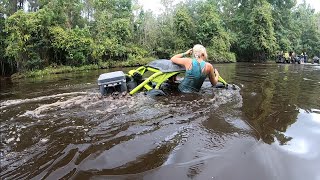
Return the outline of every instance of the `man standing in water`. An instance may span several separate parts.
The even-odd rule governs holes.
[[[178,87],[178,88],[181,92],[188,93],[199,92],[203,83],[207,76],[209,78],[212,85],[216,85],[218,81],[219,75],[218,71],[212,66],[213,65],[204,61],[207,59],[207,53],[205,47],[199,44],[198,44],[193,47],[193,49],[190,49],[184,53],[181,53],[174,56],[171,59],[172,62],[183,66],[186,68],[185,78],[182,80]],[[192,55],[192,59],[185,56],[188,55]]]

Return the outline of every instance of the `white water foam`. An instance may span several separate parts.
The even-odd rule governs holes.
[[[32,111],[27,111],[23,114],[19,116],[21,117],[25,116],[40,117],[40,114],[45,111],[48,111],[55,108],[59,108],[63,109],[64,108],[68,108],[72,106],[79,105],[87,101],[87,99],[82,96],[78,96],[74,97],[65,101],[58,101],[50,104],[46,104],[39,107]]]
[[[8,100],[0,103],[0,110],[13,106],[22,104],[27,103],[36,102],[40,101],[47,100],[54,98],[66,96],[77,95],[83,95],[92,94],[92,93],[84,92],[72,92],[70,93],[64,93],[53,95],[47,96],[43,96],[30,99],[24,99]],[[98,94],[96,93],[94,93],[94,94]]]

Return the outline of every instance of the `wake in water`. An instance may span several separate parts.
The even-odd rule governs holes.
[[[8,100],[0,103],[0,110],[11,107],[17,105],[23,104],[26,103],[30,103],[42,101],[49,100],[55,98],[63,97],[67,96],[78,95],[84,95],[89,94],[86,92],[73,92],[69,93],[65,93],[59,94],[48,96],[43,96],[30,99],[24,99]]]
[[[242,100],[239,89],[230,91],[225,89],[217,89],[213,91],[209,88],[205,88],[201,94],[182,94],[170,96],[151,98],[140,92],[134,96],[100,97],[98,93],[78,92],[66,93],[29,99],[13,100],[1,102],[2,117],[13,117],[4,121],[0,128],[5,140],[1,147],[2,168],[1,177],[8,178],[48,178],[58,179],[64,177],[89,177],[99,171],[103,174],[136,173],[145,172],[161,166],[175,165],[186,166],[218,156],[230,147],[232,141],[240,141],[244,138],[251,139],[256,142],[252,130],[239,116]],[[219,127],[222,123],[227,128],[224,132]]]

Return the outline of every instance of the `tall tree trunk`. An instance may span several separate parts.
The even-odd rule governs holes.
[[[18,0],[10,0],[9,3],[10,3],[9,6],[10,7],[9,14],[10,15],[14,14],[17,10],[17,5],[18,1],[17,3]]]

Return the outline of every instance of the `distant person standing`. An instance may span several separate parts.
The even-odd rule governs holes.
[[[296,56],[296,54],[294,50],[292,53],[292,56],[291,56],[293,60]]]
[[[294,51],[290,51],[289,54],[291,62],[291,63],[295,63],[295,57],[296,55]]]
[[[304,62],[307,63],[308,59],[307,60],[308,57],[305,51],[303,53]]]

